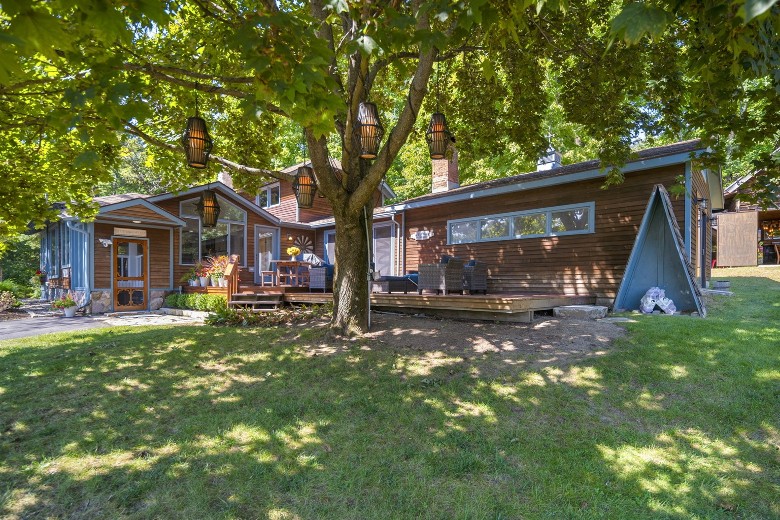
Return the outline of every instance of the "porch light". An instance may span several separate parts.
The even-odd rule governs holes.
[[[211,190],[206,190],[201,193],[200,199],[196,206],[197,210],[202,222],[203,227],[215,227],[220,213],[220,207],[215,192]]]
[[[313,169],[308,166],[300,166],[297,170],[294,182],[292,188],[294,192],[299,208],[311,208],[313,205],[313,201],[317,191],[317,186]]]
[[[445,158],[446,151],[452,136],[448,128],[444,114],[437,112],[432,115],[430,123],[426,133],[426,140],[428,144],[431,159],[441,159]]]
[[[377,107],[374,103],[368,102],[361,102],[358,111],[358,123],[357,128],[360,136],[361,152],[360,157],[364,159],[373,159],[377,156],[383,135],[384,135],[384,129],[379,118]]]

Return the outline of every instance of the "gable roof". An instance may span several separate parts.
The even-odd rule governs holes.
[[[115,194],[104,196],[94,198],[94,201],[98,203],[101,207],[135,199],[144,199],[150,197],[150,195],[136,193],[130,192],[132,193],[119,194]]]
[[[602,177],[606,176],[606,169],[599,160],[590,160],[547,170],[525,173],[463,186],[443,192],[419,196],[400,203],[399,208],[413,208],[471,199],[559,184]],[[636,157],[620,169],[624,172],[628,172],[684,163],[690,160],[692,154],[703,151],[700,140],[696,139],[643,150],[636,153]]]
[[[651,286],[664,289],[667,298],[671,298],[679,311],[697,311],[703,318],[706,314],[706,310],[701,300],[701,293],[695,281],[695,274],[686,254],[683,239],[674,214],[668,193],[662,184],[656,184],[653,189],[623,276],[614,304],[615,309],[639,309],[640,300]]]
[[[97,202],[101,205],[97,218],[102,220],[123,221],[138,223],[138,222],[180,226],[184,226],[186,222],[143,198],[130,198],[118,196],[125,199],[110,203],[111,197],[118,197],[116,196],[109,196],[107,197],[101,197],[102,200]],[[143,208],[143,212],[134,214],[130,211],[122,211],[139,207]]]
[[[252,211],[275,225],[288,227],[303,228],[307,228],[308,226],[300,224],[283,221],[254,203],[238,194],[237,192],[221,182],[217,181],[209,184],[194,187],[182,192],[172,192],[147,198],[150,202],[157,202],[189,195],[196,195],[207,189],[210,189],[229,199],[233,202],[248,208]]]

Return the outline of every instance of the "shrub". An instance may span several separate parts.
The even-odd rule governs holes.
[[[16,299],[13,293],[9,291],[0,291],[0,313],[16,305]]]
[[[225,297],[219,295],[215,295],[194,293],[185,293],[181,294],[171,294],[165,298],[165,306],[171,308],[189,309],[202,311],[217,312],[226,309],[227,305]]]
[[[8,292],[12,293],[15,298],[26,298],[32,296],[33,288],[18,283],[12,280],[5,280],[0,282],[0,292]]]

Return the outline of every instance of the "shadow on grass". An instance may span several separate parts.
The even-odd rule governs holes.
[[[736,282],[738,296],[719,304],[709,319],[649,317],[631,326],[632,336],[601,356],[555,356],[541,345],[513,348],[491,336],[490,326],[470,338],[473,354],[455,356],[443,340],[433,351],[416,349],[412,337],[407,347],[387,349],[364,343],[326,344],[317,328],[255,330],[171,327],[166,328],[94,330],[72,335],[31,339],[0,349],[0,513],[10,517],[242,517],[305,518],[734,517],[766,518],[780,515],[776,499],[780,490],[780,369],[777,346],[779,310],[771,305],[780,283],[749,279]]]

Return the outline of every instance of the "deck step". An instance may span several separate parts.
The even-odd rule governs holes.
[[[228,302],[228,306],[234,309],[238,308],[245,309],[249,309],[253,311],[270,311],[277,310],[281,304],[281,302],[252,301],[251,301],[237,300],[239,301],[232,301]]]
[[[232,295],[231,302],[275,302],[277,303],[282,301],[283,295],[279,294],[269,294],[247,293],[237,293]]]

